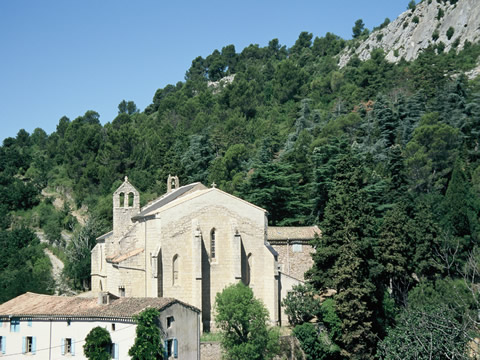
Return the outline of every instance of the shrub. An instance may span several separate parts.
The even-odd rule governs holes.
[[[446,33],[446,35],[449,41],[451,39],[454,33],[454,29],[453,27],[449,27]]]
[[[274,357],[278,351],[279,335],[278,331],[268,328],[267,323],[269,314],[267,310],[261,301],[255,298],[251,289],[242,283],[238,283],[225,288],[221,293],[217,293],[215,305],[215,321],[222,334],[221,345],[229,359],[246,359],[257,360],[270,359]]]
[[[320,302],[315,297],[315,293],[313,287],[307,284],[308,285],[299,285],[293,286],[293,290],[289,292],[281,304],[285,307],[285,312],[288,317],[289,323],[294,326],[302,324],[311,320],[320,312]]]
[[[91,330],[88,334],[85,339],[85,343],[83,346],[85,356],[90,360],[108,360],[112,358],[110,351],[112,344],[111,338],[109,332],[105,329],[99,326],[97,326]]]

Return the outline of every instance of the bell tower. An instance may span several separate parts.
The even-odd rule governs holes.
[[[113,196],[113,235],[111,238],[112,245],[111,243],[109,247],[107,256],[114,254],[116,249],[114,249],[114,243],[130,228],[133,223],[131,218],[140,211],[140,198],[139,193],[135,187],[129,183],[127,176],[122,184],[114,193]]]

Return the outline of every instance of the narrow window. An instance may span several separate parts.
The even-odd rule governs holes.
[[[10,321],[10,331],[13,332],[19,332],[20,330],[20,320],[17,318],[12,318]]]
[[[5,354],[6,352],[6,337],[4,336],[0,336],[0,350],[2,354]]]
[[[119,194],[119,207],[123,207],[125,206],[124,201],[125,203],[125,195],[123,192]]]
[[[111,325],[111,330],[114,331],[116,330],[116,325],[117,324],[113,323]]]
[[[75,355],[75,340],[71,338],[62,338],[61,341],[61,351],[62,355]]]
[[[32,319],[28,319],[27,324],[29,327],[32,327]]]
[[[121,297],[125,297],[125,288],[124,286],[120,286],[119,289],[119,296]]]
[[[210,253],[211,259],[215,259],[216,255],[215,247],[216,243],[215,245],[216,238],[215,229],[212,229],[211,233],[210,234]]]
[[[64,346],[65,348],[65,354],[71,354],[72,346],[72,340],[71,338],[67,338],[66,337]]]
[[[128,195],[128,205],[129,207],[133,207],[134,203],[134,193],[132,192],[131,191]]]
[[[69,318],[67,321],[67,326],[70,326],[71,325],[71,321]]]
[[[33,337],[31,336],[27,336],[25,342],[25,346],[24,353],[33,353],[34,351]]]
[[[119,344],[113,343],[112,342],[111,351],[111,355],[113,359],[118,360],[119,358]]]
[[[168,316],[167,319],[167,328],[170,328],[172,325],[174,321],[174,317],[172,316]]]
[[[179,259],[178,255],[176,255],[173,257],[172,268],[173,272],[172,283],[174,285],[178,284],[179,270]]]

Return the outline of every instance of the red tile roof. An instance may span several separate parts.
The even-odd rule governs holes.
[[[9,316],[39,318],[47,317],[88,318],[131,318],[147,308],[151,307],[156,308],[160,311],[173,304],[178,303],[195,311],[200,311],[196,308],[173,298],[143,298],[123,297],[115,299],[111,299],[109,304],[98,304],[98,298],[87,298],[44,295],[28,292],[0,305],[0,317],[5,317]]]

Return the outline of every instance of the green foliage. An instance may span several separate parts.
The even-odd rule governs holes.
[[[112,194],[126,174],[142,194],[141,205],[165,193],[167,174],[178,175],[182,185],[188,182],[216,183],[218,187],[267,209],[270,225],[321,225],[323,236],[312,241],[317,250],[310,276],[316,291],[331,287],[338,290],[334,305],[325,300],[318,315],[313,313],[325,328],[323,343],[334,342],[348,355],[358,351],[358,357],[371,357],[375,350],[375,337],[383,338],[397,315],[427,280],[439,292],[439,279],[461,277],[465,266],[469,265],[478,240],[478,224],[480,184],[480,88],[478,79],[470,81],[462,74],[476,67],[480,53],[480,45],[465,41],[462,50],[445,52],[445,44],[439,41],[439,25],[432,35],[433,41],[414,61],[387,62],[383,51],[375,48],[366,62],[355,56],[340,70],[337,58],[341,50],[352,53],[369,32],[361,19],[354,24],[352,41],[327,32],[322,38],[303,31],[293,45],[287,47],[274,38],[266,46],[250,45],[238,51],[230,44],[194,59],[183,81],[158,89],[143,113],[130,101],[121,101],[117,117],[100,122],[98,113],[90,110],[72,120],[63,116],[52,134],[36,128],[32,134],[20,129],[16,137],[4,139],[0,151],[0,240],[6,250],[0,272],[3,301],[26,291],[50,293],[53,287],[49,263],[40,246],[21,226],[43,231],[52,244],[62,251],[61,231],[75,232],[66,250],[65,273],[73,288],[89,288],[90,254],[96,236],[112,229]],[[80,229],[71,212],[86,206],[94,223]],[[62,209],[55,209],[43,190],[59,192],[69,203]],[[234,74],[234,80],[217,87],[209,86],[207,81],[217,81]],[[462,39],[449,31],[453,49],[458,49]],[[438,20],[443,17],[446,2],[438,0]],[[389,20],[374,29],[379,40]],[[417,22],[414,11],[402,26]],[[454,294],[446,292],[442,296],[452,298]],[[401,49],[393,51],[398,59]]]
[[[438,21],[439,20],[444,16],[444,10],[442,8],[438,8],[438,12],[436,17]]]
[[[416,7],[416,3],[415,0],[411,0],[408,4],[407,10],[408,9],[414,11]]]
[[[352,27],[353,38],[357,38],[361,36],[364,30],[364,23],[362,19],[358,19],[358,21],[357,19],[353,28]]]
[[[134,317],[137,324],[135,342],[129,350],[128,353],[132,360],[159,360],[163,359],[163,348],[160,335],[160,331],[158,321],[158,317],[160,314],[158,310],[153,308],[149,308]]]
[[[96,237],[100,235],[98,229],[98,225],[94,219],[89,219],[85,225],[85,226],[75,232],[73,238],[68,244],[65,252],[67,259],[63,272],[66,277],[71,281],[73,287],[77,289],[88,289],[90,284],[91,252],[96,243]]]
[[[454,33],[454,29],[453,27],[449,27],[446,33],[447,38],[449,41],[452,37]]]
[[[109,332],[105,329],[101,327],[97,326],[90,331],[87,335],[85,339],[85,343],[83,346],[83,350],[86,357],[90,360],[108,360],[112,358],[110,351],[112,344],[111,338]]]
[[[381,358],[386,359],[468,359],[467,350],[467,343],[471,340],[461,323],[457,321],[451,311],[447,308],[438,305],[437,307],[423,311],[411,310],[406,310],[400,318],[397,327],[390,330],[387,336],[379,345],[380,354]]]
[[[24,228],[9,230],[0,230],[0,247],[3,255],[0,261],[0,287],[2,290],[0,293],[0,302],[2,303],[11,299],[28,291],[37,293],[52,294],[54,286],[54,281],[51,274],[51,264],[49,259],[45,253],[37,237],[30,229]]]
[[[286,297],[282,300],[282,304],[285,308],[285,313],[288,317],[289,324],[293,326],[300,325],[313,319],[315,315],[319,313],[320,309],[320,302],[317,298],[314,290],[309,284],[305,285],[300,284],[293,286],[293,290],[288,292]]]
[[[341,359],[339,348],[328,339],[324,333],[318,331],[315,325],[310,323],[304,323],[295,327],[292,334],[299,340],[302,349],[306,356],[306,360],[330,360]]]
[[[263,303],[254,297],[252,290],[241,283],[237,283],[226,288],[220,293],[216,294],[215,311],[215,321],[222,333],[221,345],[225,352],[227,358],[239,360],[244,359],[270,359],[274,357],[277,351],[279,333],[273,329],[269,329],[267,325],[268,317],[268,312]]]
[[[416,24],[418,24],[420,20],[418,16],[415,15],[412,19],[412,22]]]

